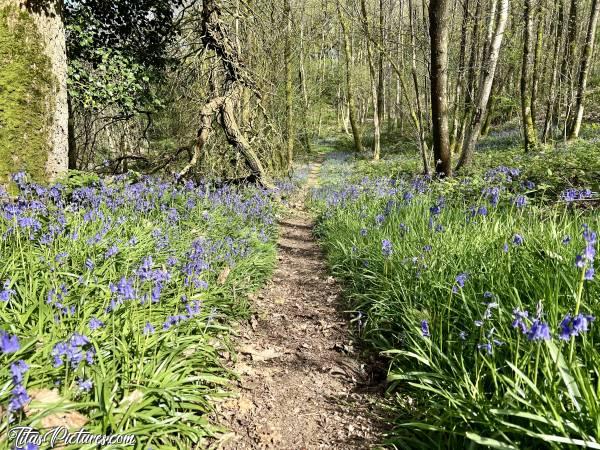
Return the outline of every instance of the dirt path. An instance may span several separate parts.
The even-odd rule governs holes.
[[[235,369],[242,376],[239,385],[239,397],[224,404],[220,411],[221,419],[233,431],[218,447],[225,449],[291,449],[295,450],[324,448],[345,449],[371,449],[382,436],[382,430],[376,415],[382,386],[375,383],[366,365],[361,363],[351,341],[346,318],[341,313],[340,287],[328,276],[322,254],[313,236],[311,219],[299,204],[290,217],[280,222],[279,263],[272,281],[254,300],[254,308],[258,315],[241,333],[237,345],[241,353]],[[312,166],[308,186],[317,184],[321,161]]]

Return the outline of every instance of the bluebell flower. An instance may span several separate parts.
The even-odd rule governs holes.
[[[10,353],[14,353],[20,350],[20,343],[18,337],[15,335],[10,335],[4,331],[0,330],[0,351],[6,354]]]
[[[4,302],[8,302],[9,301],[11,296],[15,294],[15,290],[14,290],[10,288],[11,284],[11,280],[6,280],[3,285],[3,289],[0,293],[0,301]]]
[[[488,343],[478,344],[477,346],[478,350],[485,350],[488,355],[491,355],[492,353],[492,345],[489,341]]]
[[[515,234],[512,240],[514,244],[519,246],[523,244],[524,242],[524,237],[519,234]]]
[[[24,375],[29,369],[29,367],[24,360],[20,360],[15,362],[10,365],[10,371],[13,382],[15,385],[23,383]]]
[[[380,225],[384,222],[385,218],[386,217],[382,214],[380,214],[375,217],[375,221],[376,225]]]
[[[150,322],[147,322],[144,328],[143,333],[146,335],[153,334],[155,331],[155,329]]]
[[[78,387],[79,390],[83,392],[90,392],[93,387],[93,383],[91,379],[85,379],[80,378],[77,383]]]
[[[465,331],[461,331],[459,334],[459,338],[464,341],[465,340],[467,339],[467,333]]]
[[[517,308],[513,310],[513,314],[515,318],[512,324],[512,328],[517,328],[524,334],[528,333],[527,332],[527,326],[525,322],[525,321],[529,316],[529,312],[527,311],[521,311]]]
[[[364,235],[365,237],[368,233],[367,229],[364,228],[360,230],[360,235],[364,237]]]
[[[568,245],[571,241],[571,237],[569,235],[565,235],[563,238],[562,243],[564,245]]]
[[[531,341],[544,340],[551,340],[550,328],[547,324],[542,322],[538,319],[535,319],[530,329],[527,334],[527,338]]]
[[[573,334],[576,336],[582,333],[585,333],[589,331],[589,325],[595,320],[595,316],[579,314],[572,320],[572,326]]]
[[[104,323],[98,319],[94,317],[93,316],[90,320],[89,325],[90,330],[93,331],[94,331],[104,326]]]
[[[24,386],[18,383],[14,388],[11,393],[11,397],[8,408],[10,412],[14,412],[23,409],[28,403],[31,400]]]
[[[427,320],[422,320],[421,323],[421,332],[423,337],[430,337],[430,334],[428,322]]]
[[[383,240],[382,241],[382,252],[383,256],[388,257],[392,256],[393,250],[393,246],[390,240],[385,239]]]
[[[572,318],[570,314],[567,314],[560,323],[559,326],[559,338],[563,340],[567,341],[571,338],[573,329],[572,328]]]
[[[593,267],[588,267],[585,272],[584,277],[585,280],[590,281],[594,279],[595,271],[594,267],[592,266]]]
[[[109,247],[105,254],[105,259],[108,259],[116,255],[119,251],[119,249],[117,245],[111,245],[113,246]]]
[[[527,198],[525,196],[521,195],[519,195],[513,200],[513,204],[518,208],[522,208],[526,206],[527,202]]]
[[[460,273],[460,274],[456,276],[455,280],[456,284],[453,288],[452,291],[457,294],[459,288],[463,288],[465,284],[469,277],[468,273]]]

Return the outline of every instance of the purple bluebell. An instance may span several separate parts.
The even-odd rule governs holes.
[[[423,337],[430,337],[430,333],[428,321],[426,320],[422,320],[421,323],[421,333]]]
[[[512,328],[518,328],[523,334],[527,334],[527,325],[525,321],[529,316],[529,311],[522,311],[517,308],[513,310],[514,320],[512,324]]]
[[[18,360],[10,365],[10,371],[13,382],[16,385],[22,383],[24,378],[24,374],[30,369],[26,362],[22,360]]]
[[[84,379],[80,378],[77,383],[78,387],[79,390],[83,392],[90,392],[93,387],[93,383],[91,379]]]
[[[144,327],[143,332],[146,335],[153,334],[155,331],[155,329],[153,325],[149,322],[147,322]]]
[[[18,383],[11,392],[11,397],[8,408],[10,412],[14,412],[23,409],[29,402],[31,400],[24,386]]]
[[[382,241],[382,252],[383,256],[388,257],[392,256],[393,250],[393,245],[390,240],[385,239],[383,240]]]
[[[457,293],[460,287],[462,289],[464,286],[469,277],[468,273],[461,273],[455,277],[455,281],[456,283],[452,290],[455,293]]]
[[[493,353],[492,350],[492,345],[489,341],[488,343],[478,344],[477,346],[478,350],[485,350],[488,355],[490,355]]]
[[[20,350],[20,343],[18,337],[15,335],[10,335],[4,331],[0,330],[0,351],[6,354],[10,353],[14,353]]]
[[[519,234],[515,234],[512,240],[513,244],[518,246],[523,245],[524,241],[524,240],[523,236]]]
[[[530,329],[527,333],[527,337],[530,341],[547,340],[551,339],[550,329],[548,325],[537,318],[532,324]]]
[[[526,206],[527,204],[527,199],[526,197],[522,195],[519,195],[513,200],[513,204],[518,208],[522,208]]]
[[[98,319],[94,317],[92,317],[89,322],[89,329],[92,331],[94,331],[104,326],[104,323]]]
[[[588,267],[585,272],[584,275],[584,279],[588,281],[590,281],[594,279],[595,271],[594,267]]]
[[[11,296],[15,294],[15,290],[11,289],[11,280],[6,280],[3,285],[3,289],[0,292],[0,301],[4,302],[8,302],[10,300]]]

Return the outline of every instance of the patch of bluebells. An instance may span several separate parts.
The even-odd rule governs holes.
[[[93,365],[94,363],[95,350],[90,341],[87,337],[78,333],[74,333],[67,341],[62,341],[55,344],[51,353],[54,362],[53,364],[55,368],[68,364],[75,369],[84,361],[89,365]]]
[[[561,197],[565,202],[569,203],[578,200],[582,200],[591,199],[593,196],[593,192],[589,189],[580,190],[574,189],[567,189],[561,193]]]
[[[596,254],[597,238],[597,233],[590,229],[588,225],[583,225],[583,233],[582,233],[585,243],[585,247],[582,253],[577,255],[575,261],[576,267],[584,270],[583,275],[585,280],[590,281],[594,279],[595,271],[594,266],[593,266]]]
[[[595,320],[595,317],[591,315],[582,314],[572,317],[571,314],[567,314],[559,324],[559,333],[558,335],[561,340],[568,341],[572,338],[588,332],[591,325]]]

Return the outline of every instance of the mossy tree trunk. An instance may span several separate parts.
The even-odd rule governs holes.
[[[62,0],[0,0],[0,183],[6,184],[10,173],[25,171],[37,181],[52,181],[67,171],[68,162],[67,62]]]

